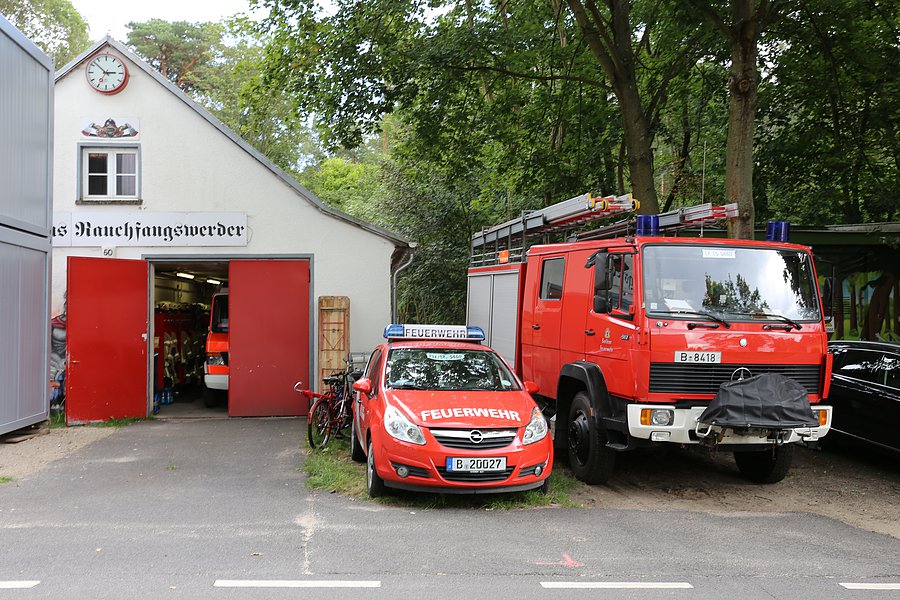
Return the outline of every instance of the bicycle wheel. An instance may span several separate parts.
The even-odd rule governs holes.
[[[329,401],[323,398],[316,401],[311,408],[307,418],[307,431],[310,448],[317,449],[324,447],[328,442],[332,433],[332,429],[330,419]]]

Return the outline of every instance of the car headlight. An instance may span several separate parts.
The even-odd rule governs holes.
[[[424,445],[426,442],[423,432],[418,426],[414,424],[396,408],[392,406],[388,406],[385,411],[384,420],[384,425],[388,434],[398,440],[408,442],[419,445]]]
[[[523,436],[523,444],[526,445],[534,443],[545,438],[548,432],[548,425],[546,420],[539,408],[535,407],[533,410],[530,422],[526,427]]]

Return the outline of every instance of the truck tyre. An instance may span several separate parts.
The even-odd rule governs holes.
[[[615,463],[615,452],[606,446],[607,438],[606,432],[598,427],[592,413],[590,399],[585,391],[580,391],[573,398],[569,413],[568,426],[568,453],[570,466],[577,479],[589,484],[596,484],[605,483],[611,476]]]
[[[355,462],[361,463],[366,461],[366,455],[358,439],[356,429],[355,419],[351,412],[351,434],[350,432],[351,440],[351,459]]]
[[[221,400],[221,395],[218,390],[208,388],[204,384],[202,391],[202,397],[205,408],[214,408],[218,406]]]
[[[375,498],[384,495],[385,491],[385,486],[382,478],[378,475],[375,463],[373,444],[370,439],[368,446],[367,462],[366,475],[367,491],[370,498]]]
[[[765,484],[777,483],[784,479],[791,467],[794,449],[793,444],[785,444],[766,451],[752,451],[734,452],[735,463],[743,476],[756,483]]]

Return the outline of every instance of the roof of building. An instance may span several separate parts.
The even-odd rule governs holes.
[[[195,102],[186,94],[124,45],[109,36],[105,36],[56,72],[55,81],[61,80],[85,61],[106,46],[110,46],[136,64],[141,70],[160,84],[247,153],[268,169],[303,198],[321,212],[331,217],[339,219],[389,240],[397,246],[404,248],[414,248],[415,244],[399,234],[359,219],[324,203],[287,173],[272,162],[204,108]]]

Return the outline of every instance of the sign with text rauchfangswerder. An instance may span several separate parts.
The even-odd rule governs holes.
[[[53,221],[53,246],[63,247],[146,246],[150,247],[169,246],[246,246],[248,238],[247,215],[241,212],[65,212],[56,212]]]

